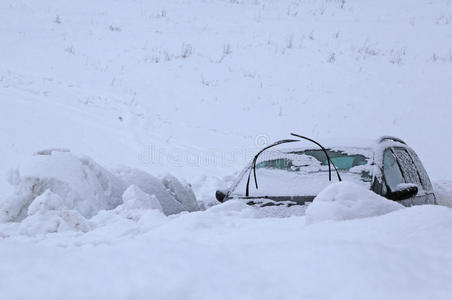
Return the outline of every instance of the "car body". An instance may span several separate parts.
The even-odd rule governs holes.
[[[425,204],[436,204],[436,199],[430,179],[422,163],[414,150],[407,145],[403,140],[395,137],[385,136],[370,144],[365,143],[350,145],[324,147],[313,140],[305,137],[293,134],[296,137],[302,138],[315,143],[316,147],[300,147],[275,150],[269,151],[271,147],[298,141],[294,139],[280,141],[265,148],[256,155],[252,162],[244,169],[228,189],[216,193],[217,199],[221,202],[231,199],[242,199],[251,205],[265,206],[276,205],[303,205],[311,201],[332,181],[351,181],[359,184],[386,198],[396,201],[406,206]],[[338,178],[332,177],[330,164],[334,167]],[[256,184],[250,184],[251,174]]]

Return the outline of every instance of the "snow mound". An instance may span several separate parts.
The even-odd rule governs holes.
[[[183,211],[194,211],[199,210],[196,198],[190,186],[183,184],[172,175],[168,175],[161,180],[142,171],[128,168],[124,168],[114,173],[107,170],[89,158],[75,156],[68,150],[52,149],[38,152],[16,169],[9,171],[9,183],[13,185],[15,189],[12,195],[0,201],[0,222],[23,222],[28,223],[44,219],[50,214],[62,219],[61,213],[76,219],[74,228],[83,223],[82,220],[91,218],[103,210],[111,210],[121,206],[122,210],[145,209],[156,209],[162,211],[167,215],[179,213]],[[50,227],[46,230],[36,229],[37,232],[47,231],[52,232],[58,229],[61,222],[55,219],[53,223],[45,222],[39,226]]]
[[[102,211],[91,219],[90,222],[93,228],[111,226],[111,224],[117,223],[119,227],[128,228],[130,221],[137,223],[142,221],[143,218],[152,219],[151,224],[155,223],[156,220],[160,220],[165,216],[162,211],[161,203],[155,195],[150,195],[141,190],[137,185],[132,184],[123,194],[123,203],[114,209],[109,211]]]
[[[168,175],[161,181],[161,180],[143,171],[136,169],[124,167],[116,171],[116,175],[125,183],[129,186],[133,184],[140,188],[145,193],[149,195],[154,195],[160,202],[163,212],[167,215],[176,214],[185,211],[194,211],[199,209],[195,196],[190,186],[181,184],[175,177]]]
[[[434,188],[435,193],[437,197],[437,201],[439,205],[448,206],[448,207],[452,207],[452,181],[448,180],[439,180],[441,181],[437,181],[433,182]]]
[[[404,207],[398,203],[386,199],[363,187],[351,182],[339,182],[330,185],[321,192],[308,207],[306,211],[306,223],[311,224],[319,222],[332,220],[333,221],[347,220],[377,216],[389,213]]]
[[[87,157],[77,157],[66,150],[48,150],[39,152],[21,164],[18,169],[10,171],[9,181],[15,188],[15,192],[0,204],[0,221],[22,221],[27,215],[27,209],[34,200],[48,190],[60,197],[62,207],[71,210],[75,210],[88,219],[103,209],[112,209],[122,203],[122,195],[125,188],[123,183],[111,173]]]
[[[78,211],[72,210],[68,210],[64,205],[63,199],[58,195],[47,189],[43,194],[35,198],[28,208],[27,216],[20,225],[19,229],[20,233],[32,236],[32,235],[69,231],[78,231],[87,232],[90,228],[86,220]]]

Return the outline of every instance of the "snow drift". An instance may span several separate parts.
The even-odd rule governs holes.
[[[370,217],[382,215],[403,208],[401,204],[388,200],[361,186],[350,182],[339,182],[330,185],[321,192],[308,207],[306,211],[306,223],[309,224],[330,220],[335,221]]]
[[[168,215],[178,213],[184,211],[197,211],[199,208],[196,198],[190,186],[184,185],[172,175],[167,175],[161,180],[143,171],[136,169],[123,167],[115,172],[115,174],[126,186],[135,185],[145,193],[149,195],[154,195],[160,202],[163,212]]]
[[[111,210],[122,204],[130,208],[153,209],[162,210],[166,215],[175,214],[185,211],[194,211],[199,209],[194,193],[189,186],[183,184],[173,176],[168,175],[161,180],[142,171],[134,169],[126,168],[111,172],[99,165],[91,159],[86,157],[77,157],[68,150],[54,149],[38,152],[28,160],[23,162],[18,168],[10,171],[9,176],[9,183],[15,187],[13,194],[0,202],[0,222],[20,221],[41,218],[49,220],[49,213],[57,217],[55,223],[74,223],[76,227],[83,223],[81,220],[92,217],[102,210]],[[51,225],[55,229],[48,232],[55,231],[58,226]],[[63,210],[65,215],[60,215]]]
[[[433,182],[435,193],[437,197],[437,201],[439,205],[443,205],[445,206],[452,207],[452,181],[448,180],[441,180]]]

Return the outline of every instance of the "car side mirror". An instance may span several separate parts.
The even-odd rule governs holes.
[[[215,196],[216,194],[216,198],[219,202],[223,203],[226,197],[227,193],[221,190],[217,190]]]
[[[408,199],[417,195],[418,191],[418,189],[417,185],[413,184],[399,184],[395,190],[391,191],[390,192],[388,196],[390,196],[388,198],[395,201],[399,201]]]

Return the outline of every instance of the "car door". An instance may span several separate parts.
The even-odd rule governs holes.
[[[395,191],[400,184],[408,183],[402,171],[401,165],[394,152],[394,148],[386,148],[383,153],[383,171],[383,181],[381,189],[381,195],[385,197],[389,197],[390,191]],[[398,202],[405,206],[409,206],[413,205],[413,199],[412,198],[399,201]]]
[[[392,150],[396,158],[402,172],[406,184],[407,183],[414,184],[418,187],[418,191],[417,195],[411,198],[412,205],[429,204],[434,204],[434,196],[432,197],[432,191],[429,191],[429,184],[431,187],[430,181],[427,176],[422,176],[418,166],[422,167],[422,169],[426,174],[425,170],[416,155],[418,161],[418,165],[413,158],[411,153],[415,154],[413,150],[405,147],[393,147]]]
[[[412,149],[408,147],[406,149],[410,155],[418,172],[419,177],[421,182],[421,186],[423,187],[423,191],[425,194],[425,203],[428,204],[437,204],[436,197],[434,193],[434,190],[429,177],[422,163],[416,153]]]

